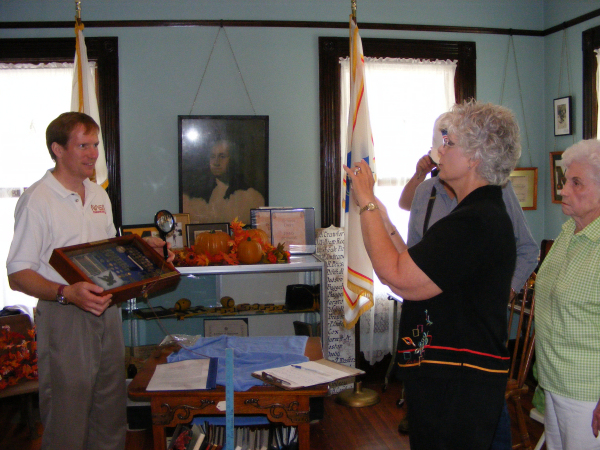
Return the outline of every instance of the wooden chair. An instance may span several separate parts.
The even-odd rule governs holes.
[[[520,443],[513,444],[513,449],[519,449],[532,450],[532,445],[527,428],[526,414],[522,405],[522,395],[528,392],[528,387],[525,383],[532,361],[535,342],[535,330],[533,325],[535,302],[535,297],[533,292],[534,274],[525,284],[522,297],[518,294],[511,297],[508,308],[509,312],[509,320],[508,324],[509,340],[513,327],[514,319],[518,319],[514,347],[511,354],[511,363],[505,396],[506,400],[513,405],[516,417],[516,422],[519,432]]]
[[[13,386],[9,386],[4,389],[0,390],[0,399],[20,395],[24,396],[24,400],[21,404],[22,408],[21,415],[21,419],[25,421],[28,428],[30,439],[34,440],[37,436],[35,424],[35,417],[33,413],[33,407],[35,398],[39,390],[39,385],[38,380],[24,380]],[[27,314],[15,314],[17,315],[0,316],[0,326],[9,325],[12,331],[20,333],[27,337],[28,331],[32,327],[30,319]]]

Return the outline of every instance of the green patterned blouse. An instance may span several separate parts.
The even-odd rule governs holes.
[[[536,356],[538,363],[540,385],[546,390],[575,400],[597,402],[600,397],[600,217],[575,235],[575,221],[571,218],[563,225],[562,230],[544,261],[538,273],[535,285],[536,297],[535,323],[536,331]]]

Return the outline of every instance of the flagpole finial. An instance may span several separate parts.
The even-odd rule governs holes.
[[[356,25],[357,22],[356,15],[357,5],[357,1],[355,0],[351,0],[351,3],[352,19]]]
[[[75,6],[76,14],[75,18],[78,24],[79,23],[81,22],[81,1],[79,0],[75,0]]]

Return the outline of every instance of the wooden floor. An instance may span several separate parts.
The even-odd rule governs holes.
[[[322,450],[384,450],[388,449],[409,450],[408,437],[399,434],[397,430],[398,424],[405,413],[405,408],[397,408],[397,401],[400,397],[400,386],[393,382],[383,394],[380,384],[364,386],[374,390],[380,394],[381,402],[375,406],[360,408],[347,407],[335,403],[334,397],[326,398],[324,404],[324,419],[311,424],[311,449]],[[42,427],[39,421],[39,414],[35,408],[34,413],[37,418],[36,431],[38,437],[31,440],[27,426],[20,420],[23,402],[22,398],[15,397],[0,400],[0,450],[40,450]],[[152,433],[148,431],[128,432],[126,450],[152,450]],[[542,425],[530,420],[530,432],[534,446],[543,431]],[[528,407],[531,408],[530,401],[526,400]],[[516,431],[513,427],[513,436],[516,436]]]

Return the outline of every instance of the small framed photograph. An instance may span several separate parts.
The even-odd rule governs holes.
[[[204,319],[204,337],[215,337],[223,335],[244,337],[248,336],[248,318],[242,318],[238,319]]]
[[[171,249],[177,249],[187,247],[187,242],[186,227],[190,222],[190,218],[189,214],[185,213],[181,213],[179,214],[173,214],[175,221],[175,227],[173,231],[166,236],[166,241],[171,244]]]
[[[551,172],[552,180],[552,203],[562,203],[562,199],[561,192],[563,188],[565,180],[564,171],[564,167],[562,163],[562,151],[558,152],[551,152],[550,155]]]
[[[121,231],[120,235],[123,236],[130,234],[134,234],[144,238],[153,236],[160,237],[160,235],[155,225],[153,224],[138,224],[134,225],[121,225]]]
[[[554,99],[554,136],[568,135],[572,135],[571,96]]]
[[[229,223],[210,223],[206,224],[188,224],[186,227],[186,233],[188,245],[190,247],[194,245],[197,235],[204,232],[217,231],[223,231],[230,235],[229,227]]]
[[[533,167],[529,167],[527,168],[515,168],[509,177],[514,191],[523,210],[537,210],[537,193],[538,169]]]

